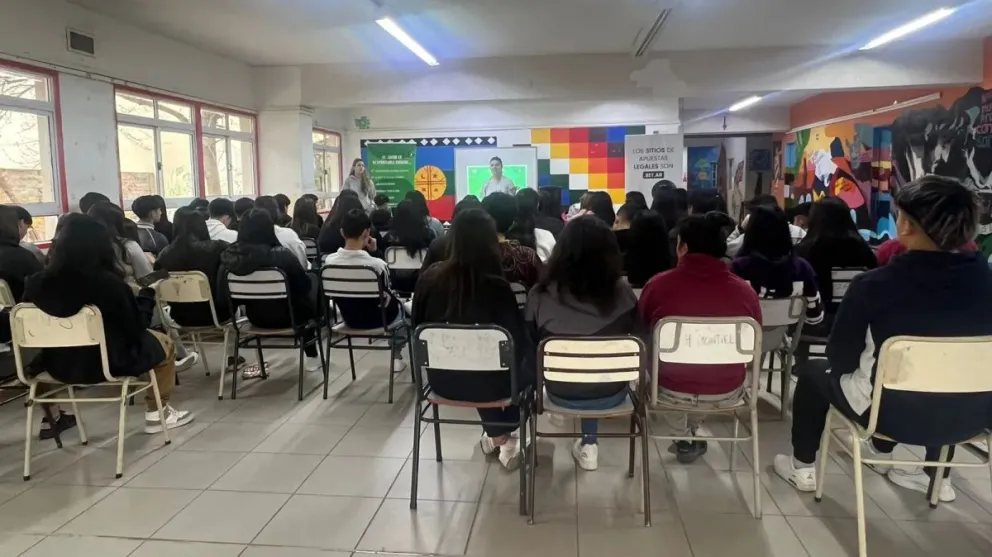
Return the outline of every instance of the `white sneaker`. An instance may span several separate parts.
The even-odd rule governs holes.
[[[589,471],[594,471],[598,469],[598,444],[583,444],[583,439],[577,439],[572,448],[572,455],[579,467],[584,470]]]
[[[194,420],[194,415],[188,411],[180,411],[175,409],[170,405],[165,405],[166,427],[172,429],[184,426],[190,423]],[[157,412],[146,412],[145,417],[145,433],[150,434],[158,433],[162,431],[162,425],[160,421],[159,413]]]
[[[186,357],[176,360],[175,364],[177,373],[178,372],[186,371],[198,363],[199,359],[199,356],[197,352],[188,352]]]
[[[917,467],[909,470],[898,468],[892,468],[887,475],[888,479],[894,484],[904,488],[926,494],[929,488],[930,482],[930,477],[924,472],[922,468]],[[951,484],[950,477],[944,481],[937,498],[942,502],[953,502],[956,498],[956,493]]]
[[[786,455],[780,454],[775,456],[774,461],[774,469],[779,476],[798,490],[804,492],[814,492],[816,489],[816,470],[815,466],[796,468],[791,455]]]
[[[395,358],[393,362],[393,373],[396,374],[400,373],[406,370],[408,366],[404,359],[399,358]]]
[[[487,434],[483,433],[482,437],[481,437],[479,442],[480,448],[485,456],[490,456],[494,454],[500,448],[493,442],[493,438],[489,437]]]
[[[892,460],[892,453],[883,453],[877,450],[871,440],[869,439],[861,442],[862,457],[866,458],[884,460]],[[889,471],[893,469],[891,464],[867,464],[868,467],[880,475],[886,475]]]
[[[500,446],[499,455],[499,460],[506,470],[511,471],[515,471],[520,465],[521,457],[519,433],[514,432],[510,437],[507,442]]]
[[[322,363],[320,357],[314,357],[304,356],[304,369],[308,372],[322,371]]]

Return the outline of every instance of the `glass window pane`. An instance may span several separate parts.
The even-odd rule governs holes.
[[[203,136],[202,152],[204,167],[204,180],[206,196],[228,196],[228,158],[226,138],[209,136]]]
[[[192,155],[193,135],[188,133],[167,131],[160,131],[163,190],[163,196],[167,198],[184,197],[196,197],[193,177],[194,173]]]
[[[192,124],[192,108],[188,105],[157,100],[158,110],[158,118],[161,120],[186,124]]]
[[[253,118],[232,114],[228,116],[229,130],[236,131],[247,133],[253,132]]]
[[[341,183],[341,172],[340,174],[341,164],[340,153],[332,152],[325,152],[325,166],[326,178],[328,185],[328,193],[336,194],[340,191]]]
[[[154,130],[150,128],[124,125],[118,125],[118,146],[120,159],[122,195],[125,200],[132,200],[143,195],[154,195],[158,193],[154,136]]]
[[[324,133],[317,131],[312,131],[312,140],[314,145],[322,145],[325,135]]]
[[[338,135],[315,131],[313,134],[313,141],[315,146],[330,147],[335,148],[340,146],[340,141]]]
[[[43,101],[49,101],[48,88],[48,82],[47,78],[7,69],[0,68],[0,96]]]
[[[201,115],[203,122],[203,127],[206,129],[227,129],[226,115],[224,113],[206,109],[201,109]]]
[[[59,216],[44,216],[32,215],[32,225],[27,231],[24,240],[31,242],[44,242],[49,241],[53,238]]]
[[[0,203],[18,204],[52,202],[55,200],[55,183],[52,162],[52,143],[49,125],[49,117],[27,112],[0,109]]]
[[[329,147],[340,147],[340,136],[336,134],[327,134],[327,137],[325,141],[325,145]]]
[[[119,114],[139,117],[154,118],[154,99],[128,93],[117,92],[115,95],[116,109]]]
[[[323,161],[323,151],[314,151],[314,167],[315,189],[317,191],[326,193],[326,182]]]
[[[231,140],[231,153],[232,187],[231,196],[247,195],[252,196],[255,194],[255,186],[254,179],[255,175],[254,156],[254,148],[253,143],[245,141],[235,140]]]

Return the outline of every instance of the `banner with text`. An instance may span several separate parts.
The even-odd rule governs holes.
[[[625,181],[626,191],[640,191],[650,199],[652,186],[662,180],[668,180],[674,183],[677,187],[684,188],[683,147],[684,143],[683,134],[652,134],[648,135],[626,135],[625,146],[626,176]]]
[[[370,176],[375,185],[376,192],[388,195],[392,204],[397,203],[402,200],[408,192],[414,189],[416,169],[416,144],[375,144],[369,143],[367,147],[367,165]]]

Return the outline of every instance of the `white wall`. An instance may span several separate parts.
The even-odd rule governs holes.
[[[258,117],[259,127],[265,130],[259,137],[260,171],[262,178],[260,193],[268,195],[283,193],[294,199],[303,193],[314,191],[314,166],[312,140],[313,119],[310,114],[299,110],[267,110],[260,113]]]
[[[728,209],[732,218],[737,218],[744,200],[747,199],[743,182],[739,187],[735,187],[735,176],[736,170],[740,162],[744,161],[744,175],[746,176],[747,139],[743,137],[729,137],[724,140],[725,151],[728,163],[727,176],[728,193],[727,198]]]
[[[119,162],[117,148],[116,121],[113,86],[108,83],[61,73],[59,80],[62,114],[62,128],[66,183],[69,197],[67,201],[70,209],[78,208],[78,199],[87,192],[99,192],[116,201],[120,198]]]

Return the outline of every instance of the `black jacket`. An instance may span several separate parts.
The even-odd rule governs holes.
[[[219,297],[218,277],[221,264],[221,255],[230,244],[219,240],[185,242],[178,241],[165,248],[159,255],[155,263],[155,269],[173,272],[198,271],[205,274],[210,284],[211,293],[213,297],[218,323],[223,323],[230,318],[230,311],[227,299]],[[170,312],[172,319],[183,327],[201,327],[214,325],[208,304],[180,304],[172,303]]]
[[[795,254],[806,260],[814,270],[821,298],[824,304],[826,313],[835,314],[839,306],[840,300],[833,301],[833,284],[831,276],[831,269],[848,267],[853,268],[861,267],[869,270],[877,267],[877,261],[874,253],[868,244],[860,237],[823,238],[815,239],[808,235],[795,248]]]
[[[164,249],[169,246],[169,240],[161,233],[155,230],[151,225],[139,224],[137,227],[139,244],[144,252],[150,253],[157,255]]]
[[[228,303],[230,291],[228,285],[227,274],[246,275],[263,268],[276,268],[282,270],[288,279],[290,295],[296,324],[300,325],[316,316],[316,308],[313,298],[311,279],[294,254],[282,246],[269,246],[257,244],[243,244],[239,242],[228,247],[221,255],[220,275],[218,280],[221,303]],[[245,303],[236,302],[236,305],[245,305],[247,318],[255,326],[266,328],[282,328],[290,326],[290,316],[287,305],[284,300],[252,300]]]
[[[539,214],[535,219],[535,227],[541,229],[546,230],[552,233],[556,239],[561,233],[565,224],[560,218],[551,217]]]
[[[7,282],[16,301],[20,301],[22,297],[26,278],[43,270],[43,265],[32,253],[13,240],[0,240],[0,279]]]
[[[308,238],[313,240],[316,242],[320,234],[321,228],[309,223],[304,225],[299,229],[293,228],[300,238],[301,239]]]
[[[447,315],[452,299],[451,293],[443,289],[437,282],[438,265],[423,272],[416,285],[412,311],[412,323],[414,327],[424,323],[493,324],[503,327],[509,332],[514,343],[518,377],[518,384],[521,388],[534,383],[533,366],[533,347],[525,331],[524,322],[508,282],[499,277],[491,277],[470,306],[463,309],[460,315],[449,319]],[[497,400],[510,396],[510,379],[508,374],[503,372],[465,372],[428,369],[427,378],[433,390],[441,396],[458,400],[481,402]]]
[[[24,292],[24,301],[33,303],[46,313],[58,317],[69,317],[77,313],[84,305],[93,305],[102,313],[110,373],[115,376],[141,376],[163,361],[166,356],[162,346],[148,330],[155,307],[154,292],[150,289],[142,289],[136,297],[122,278],[107,271],[96,275],[56,274],[45,271],[28,278]],[[36,363],[60,381],[75,383],[94,383],[103,381],[98,347],[43,349]]]

